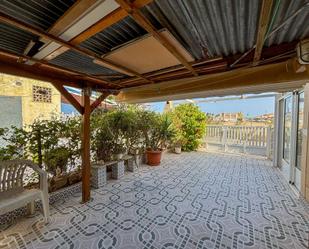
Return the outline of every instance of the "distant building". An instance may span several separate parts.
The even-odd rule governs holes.
[[[15,126],[20,127],[30,125],[37,119],[49,119],[54,115],[60,115],[61,105],[61,98],[60,94],[50,83],[19,77],[4,74],[0,74],[0,127],[6,127]]]
[[[272,113],[268,113],[270,114],[265,114],[258,116],[257,115],[254,119],[254,121],[259,122],[263,122],[272,121],[274,118],[274,114]]]
[[[221,113],[215,117],[216,122],[217,121],[226,122],[236,122],[241,118],[243,117],[242,113]]]

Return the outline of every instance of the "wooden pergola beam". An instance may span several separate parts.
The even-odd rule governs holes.
[[[137,7],[133,4],[128,3],[126,0],[116,0],[116,1],[133,19],[142,27],[149,33],[167,49],[174,57],[178,59],[178,61],[186,67],[194,76],[198,76],[197,72],[195,71],[189,62],[187,62],[183,55],[177,51],[177,49],[164,37],[160,34],[152,24],[140,11]]]
[[[77,19],[81,16],[93,5],[98,1],[96,0],[77,0],[57,21],[48,29],[48,33],[57,36],[61,34],[66,29]]]
[[[101,78],[84,73],[69,69],[49,63],[48,61],[36,59],[25,55],[13,54],[15,53],[8,52],[2,49],[0,49],[0,55],[6,56],[9,57],[15,57],[16,61],[20,61],[22,58],[22,62],[28,61],[32,61],[38,64],[38,66],[43,66],[43,67],[62,72],[72,74],[72,76],[76,78],[78,80],[85,80],[102,85],[108,85],[116,87],[118,87],[118,84],[103,80]],[[36,68],[30,65],[24,65],[29,67],[30,68]]]
[[[263,0],[261,9],[258,27],[257,32],[256,46],[253,61],[253,65],[256,65],[257,61],[259,61],[260,60],[263,47],[269,22],[272,10],[273,0]]]
[[[97,2],[97,0],[77,0],[62,16],[58,18],[56,22],[47,30],[48,33],[53,35],[58,36],[60,35],[68,29],[71,25],[74,22],[81,16]],[[28,45],[31,48],[34,44],[31,40]],[[48,43],[45,38],[41,38],[41,39],[44,43]],[[49,57],[48,56],[41,59],[47,60],[49,60],[53,58],[47,59]],[[68,50],[67,48],[65,51]]]
[[[110,92],[103,92],[91,105],[91,114],[102,102],[103,101],[110,95]]]
[[[145,80],[148,82],[151,80],[149,80],[140,74],[132,70],[120,65],[116,64],[116,63],[105,60],[95,53],[90,50],[70,44],[70,43],[63,40],[40,29],[27,24],[16,19],[10,16],[3,13],[0,13],[0,21],[4,22],[16,27],[32,33],[41,37],[45,38],[49,40],[57,43],[63,46],[73,50],[77,52],[93,59],[109,67],[114,68],[114,70],[118,70],[120,72],[125,72],[129,75],[134,75]]]
[[[56,84],[64,84],[70,86],[79,88],[81,87],[77,82],[72,75],[67,74],[63,72],[63,73],[59,74],[59,72],[51,71],[47,69],[38,68],[34,68],[28,65],[21,63],[16,62],[16,58],[15,57],[11,58],[9,58],[0,54],[0,72],[7,74],[23,77],[50,82]]]
[[[63,85],[55,84],[53,84],[56,89],[71,103],[80,114],[83,114],[84,112],[84,107],[82,107],[82,105],[65,89]]]
[[[105,29],[120,21],[129,15],[124,9],[121,8],[120,7],[103,18],[86,30],[80,34],[70,41],[72,44],[77,45],[91,37]],[[137,8],[141,8],[148,4],[152,2],[154,0],[135,0],[133,5]]]
[[[128,14],[124,9],[120,8],[119,8],[104,17],[100,20],[84,31],[82,32],[74,38],[70,40],[70,43],[74,45],[78,45],[89,38],[109,27],[123,19],[128,16]],[[66,47],[61,47],[56,50],[47,56],[45,59],[48,60],[52,59],[58,56],[68,50]],[[154,0],[135,0],[134,4],[137,8],[141,8],[148,4],[152,2]]]

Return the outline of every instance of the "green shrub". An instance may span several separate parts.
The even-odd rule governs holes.
[[[67,172],[67,165],[69,160],[72,155],[70,149],[64,146],[59,146],[61,147],[54,148],[46,151],[44,157],[44,162],[46,166],[46,170],[54,176]]]
[[[201,142],[201,139],[204,137],[206,129],[206,114],[200,110],[198,106],[191,104],[183,104],[179,105],[174,109],[172,113],[173,121],[177,130],[176,134],[182,141],[182,150],[186,151],[190,151],[197,150]]]

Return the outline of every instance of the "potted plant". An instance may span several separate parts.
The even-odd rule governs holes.
[[[104,164],[104,162],[108,162],[112,159],[114,144],[114,137],[109,127],[109,123],[106,120],[102,119],[98,125],[92,130],[92,149],[94,156],[94,160],[96,164]]]
[[[114,157],[116,160],[121,160],[126,152],[125,146],[123,144],[119,143],[115,143],[113,147],[113,151]]]
[[[167,146],[167,142],[172,138],[174,134],[172,129],[171,128],[171,123],[172,123],[168,115],[162,115],[162,116],[157,114],[150,127],[148,133],[148,143],[146,152],[147,158],[147,164],[152,166],[156,166],[160,164],[162,155],[162,150],[166,148]]]
[[[173,141],[174,147],[174,152],[177,154],[181,154],[182,149],[181,151],[182,145],[183,145],[185,140],[181,137],[178,138],[177,138]]]
[[[44,164],[45,162],[47,172],[51,173],[53,177],[50,181],[50,190],[51,192],[63,187],[67,184],[68,179],[66,174],[68,161],[71,156],[71,154],[70,150],[63,146],[59,146],[61,147],[54,148],[49,150],[45,152],[44,159]]]

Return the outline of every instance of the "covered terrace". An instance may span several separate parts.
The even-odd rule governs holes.
[[[192,1],[186,0],[77,0],[12,1],[4,0],[0,4],[0,72],[50,82],[73,105],[83,118],[82,135],[82,193],[64,203],[55,205],[52,210],[52,223],[47,227],[36,217],[22,221],[11,231],[4,232],[0,246],[27,248],[86,248],[90,245],[97,248],[305,248],[308,243],[308,218],[305,204],[296,198],[268,162],[262,159],[200,153],[184,154],[181,159],[170,155],[161,167],[154,170],[146,169],[97,191],[91,190],[90,181],[91,164],[90,159],[90,115],[108,95],[115,95],[118,102],[135,103],[215,96],[222,96],[252,93],[272,92],[283,93],[304,87],[309,78],[308,55],[309,0]],[[302,168],[301,196],[309,201],[309,162],[306,155],[309,148],[304,138]],[[82,89],[81,103],[66,90],[65,85]],[[305,99],[305,118],[309,112],[309,92],[307,88]],[[92,104],[90,97],[93,90],[101,94]],[[308,136],[308,121],[304,119],[304,137]],[[24,231],[13,235],[19,229]],[[202,176],[199,170],[206,171]],[[9,242],[12,236],[15,242]]]

